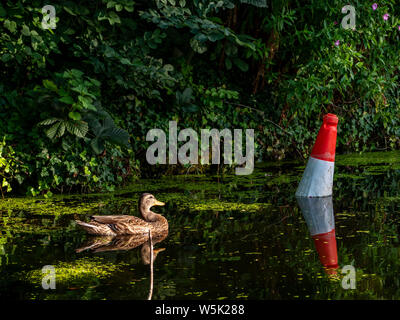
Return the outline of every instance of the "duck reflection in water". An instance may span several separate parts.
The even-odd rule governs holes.
[[[320,261],[324,267],[326,273],[333,277],[337,276],[338,264],[337,246],[335,232],[335,225],[333,208],[332,197],[309,198],[305,197],[296,197],[300,208],[306,221],[310,234],[314,241],[315,247],[318,253]]]
[[[124,251],[131,250],[140,246],[141,246],[141,254],[142,262],[146,265],[150,264],[151,256],[151,242],[153,246],[158,243],[162,242],[166,238],[168,234],[168,230],[164,230],[158,233],[152,233],[152,238],[150,242],[149,235],[133,235],[115,236],[117,237],[109,236],[100,236],[92,237],[81,247],[75,250],[79,253],[86,250],[96,253],[100,252],[115,251]],[[159,253],[165,250],[165,248],[158,248],[153,250],[153,262]]]
[[[79,253],[86,250],[97,253],[99,252],[116,251],[127,251],[139,247],[141,244],[141,256],[143,264],[150,265],[150,287],[148,296],[148,300],[151,300],[153,293],[154,274],[153,269],[153,265],[156,258],[159,253],[165,250],[165,248],[154,249],[154,245],[164,240],[168,234],[168,230],[163,230],[153,235],[150,230],[148,235],[136,235],[114,236],[100,236],[92,237],[81,247],[75,250]]]

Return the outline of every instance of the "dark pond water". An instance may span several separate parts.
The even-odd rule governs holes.
[[[103,251],[75,251],[94,239],[75,226],[74,219],[82,219],[91,214],[137,214],[137,199],[141,192],[150,192],[168,205],[154,208],[169,220],[169,234],[163,239],[155,239],[155,249],[153,299],[400,299],[400,247],[399,243],[400,221],[400,152],[339,156],[336,162],[333,202],[339,268],[333,276],[328,274],[321,263],[305,220],[294,196],[305,163],[285,162],[260,164],[251,176],[204,176],[190,175],[138,181],[133,185],[109,194],[57,196],[52,199],[28,198],[10,198],[0,201],[0,295],[2,299],[147,299],[150,287],[149,247],[147,242],[129,244],[129,240],[109,244],[108,249],[128,249]],[[342,288],[342,268],[346,265],[354,265],[356,272],[356,289]],[[52,265],[56,271],[56,288],[45,290],[42,286],[42,267]]]

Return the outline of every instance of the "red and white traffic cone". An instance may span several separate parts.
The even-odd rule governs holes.
[[[309,159],[296,193],[296,197],[323,197],[332,195],[332,191],[334,168],[335,155],[337,132],[338,117],[333,114],[326,114],[323,119],[323,123],[320,129]]]
[[[320,261],[324,267],[327,274],[332,275],[337,275],[338,263],[337,247],[335,233],[335,226],[333,210],[332,197],[316,198],[312,198],[298,197],[297,200],[307,224],[310,234],[314,241],[315,246],[319,256]]]

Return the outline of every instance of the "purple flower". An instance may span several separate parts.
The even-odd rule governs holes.
[[[389,14],[387,13],[383,15],[383,18],[385,21],[389,19]]]
[[[335,46],[339,46],[340,44],[340,40],[338,40],[335,42]]]
[[[400,26],[399,24],[398,29],[400,32]]]
[[[375,3],[372,5],[372,9],[375,11],[377,9],[378,5],[379,4]]]
[[[334,25],[337,25],[339,23],[336,21],[334,21]]]

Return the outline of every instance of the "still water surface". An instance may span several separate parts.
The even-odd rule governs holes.
[[[75,226],[74,219],[83,219],[92,214],[137,214],[137,200],[141,192],[151,192],[161,201],[166,202],[166,207],[155,207],[154,211],[162,214],[169,220],[169,234],[154,240],[155,251],[153,299],[400,299],[400,247],[399,243],[400,221],[400,152],[339,156],[336,162],[333,202],[339,268],[335,277],[328,276],[320,261],[305,220],[294,195],[305,164],[300,162],[281,162],[260,164],[251,176],[204,176],[192,175],[139,180],[133,185],[108,194],[56,196],[52,199],[28,198],[10,198],[0,201],[0,299],[147,299],[150,287],[149,242],[129,239],[114,241],[105,238],[94,244],[97,250],[80,250],[96,241]],[[356,289],[343,290],[341,283],[341,267],[352,264],[356,270]],[[53,265],[56,271],[56,289],[43,290],[41,268],[46,265]]]

